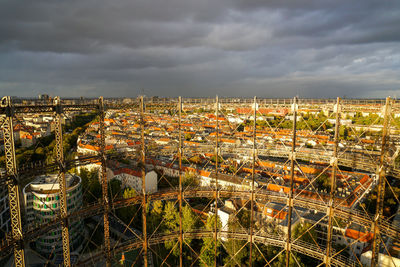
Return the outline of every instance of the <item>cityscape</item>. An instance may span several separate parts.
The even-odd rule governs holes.
[[[45,0],[0,0],[0,267],[334,267],[400,267],[400,0],[331,1],[327,0],[112,0],[49,1]]]
[[[377,100],[335,99],[318,99],[208,98],[169,98],[140,96],[136,98],[63,99],[41,94],[36,100],[3,96],[0,109],[2,122],[1,170],[3,187],[1,198],[1,261],[4,266],[173,266],[187,265],[198,266],[360,266],[398,266],[400,262],[400,184],[399,180],[400,104],[396,99]]]

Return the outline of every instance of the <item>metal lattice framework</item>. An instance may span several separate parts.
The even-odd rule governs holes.
[[[191,239],[209,240],[213,253],[212,265],[240,265],[236,257],[239,253],[248,248],[248,258],[247,265],[252,266],[256,257],[264,261],[263,265],[270,266],[283,254],[286,267],[298,264],[297,255],[304,255],[318,260],[319,265],[334,266],[352,266],[362,265],[359,256],[346,257],[333,247],[334,228],[342,221],[355,221],[363,227],[365,233],[346,246],[352,252],[352,244],[371,234],[371,266],[377,266],[380,253],[392,255],[386,244],[400,242],[400,227],[392,223],[394,215],[384,216],[384,201],[387,190],[391,190],[397,202],[400,197],[394,193],[388,177],[399,179],[400,172],[395,163],[398,151],[394,142],[400,130],[395,116],[399,110],[398,104],[388,97],[384,103],[379,100],[342,100],[262,99],[247,100],[219,99],[146,99],[142,97],[125,103],[115,99],[81,100],[63,100],[56,97],[52,103],[36,103],[30,100],[12,103],[10,97],[3,97],[0,109],[4,145],[6,174],[1,181],[1,185],[7,185],[11,220],[11,234],[1,245],[1,256],[8,255],[13,249],[15,266],[25,266],[24,245],[61,226],[63,266],[71,266],[71,261],[69,225],[76,221],[102,215],[103,244],[94,252],[79,258],[77,265],[89,266],[102,260],[109,267],[120,253],[135,250],[137,254],[132,263],[133,267],[141,258],[144,266],[154,266],[153,257],[162,265],[167,265],[171,255],[177,254],[177,265],[183,266],[187,260],[184,255],[190,253],[193,265],[208,265],[202,257],[209,247],[196,252],[192,247]],[[125,112],[133,109],[133,121],[138,122],[139,144],[136,159],[140,163],[141,191],[132,196],[119,198],[111,192],[106,164],[127,155],[106,153],[106,122],[108,110]],[[28,166],[17,166],[14,139],[14,122],[19,121],[18,116],[37,113],[52,114],[54,118],[55,152],[55,161]],[[22,227],[19,187],[35,175],[58,171],[60,206],[59,215],[39,225]],[[97,154],[64,160],[63,119],[70,112],[94,111],[98,114],[99,126],[99,142]],[[372,109],[382,114],[381,138],[375,142],[380,146],[378,151],[356,151],[351,147],[340,147],[341,135],[341,121],[344,111],[355,110],[360,113],[365,109]],[[70,169],[95,163],[100,163],[99,180],[101,184],[101,201],[93,202],[77,211],[67,211],[66,174]],[[363,208],[357,209],[343,205],[346,200],[338,198],[338,181],[350,186],[342,167],[350,167],[376,176],[376,203],[375,214],[370,213]],[[177,161],[177,184],[173,185],[165,173],[158,180],[171,185],[150,194],[146,190],[146,167],[149,157],[155,154],[173,156],[172,166]],[[215,133],[209,141],[197,147],[187,146],[185,133],[190,123],[192,135],[198,135],[198,123],[184,111],[184,106],[203,107],[210,110],[209,120]],[[238,125],[228,123],[226,110],[233,107],[249,108],[245,117],[250,121],[249,138],[239,137],[251,144],[251,147],[226,147],[222,138],[228,130],[232,136],[239,133]],[[260,227],[257,212],[261,203],[278,203],[283,207],[277,214],[287,214],[286,232],[273,234],[266,232]],[[245,189],[223,188],[223,168],[234,166],[221,156],[229,153],[248,154],[248,160],[241,163],[231,176],[238,177],[238,172],[248,167],[250,175],[242,179],[249,185]],[[175,230],[160,232],[164,217],[158,225],[152,225],[148,213],[156,201],[169,202],[178,207],[177,212],[178,221]],[[206,199],[205,206],[199,213],[204,215],[205,211],[212,208],[214,216],[209,229],[206,223],[195,229],[186,229],[183,220],[185,206],[191,207],[190,200]],[[249,212],[248,227],[241,221],[234,230],[222,227],[218,215],[222,208],[221,203],[227,199],[242,201],[243,205],[234,214],[236,218],[246,208]],[[176,146],[152,148],[151,137],[146,133],[154,124],[162,131],[167,132],[168,125],[159,111],[168,112],[176,124]],[[324,121],[313,127],[302,121],[309,130],[301,132],[298,128],[299,109],[302,104],[307,106],[330,105],[331,113]],[[276,125],[272,125],[265,119],[260,106],[276,108],[280,106],[289,110],[291,129],[286,131],[290,142],[278,138],[281,121]],[[326,153],[319,154],[298,144],[299,136],[312,139],[326,127],[329,119],[334,120],[333,141],[329,150],[323,144],[320,149]],[[313,210],[324,215],[319,220],[299,236],[293,236],[294,220],[301,210]],[[187,168],[207,170],[211,174],[212,180],[209,185],[183,184]],[[267,122],[266,131],[277,140],[275,147],[261,143],[257,123],[259,117]],[[132,232],[133,237],[124,240],[111,238],[111,218],[120,222],[125,228],[123,232]],[[183,165],[191,155],[211,153],[214,160],[207,160],[203,167]],[[310,161],[326,163],[320,174],[312,176],[303,171],[301,163]],[[115,215],[117,210],[132,206],[139,207],[129,223],[123,222]],[[260,156],[279,159],[283,164],[279,170],[269,169],[262,165]],[[317,242],[310,233],[321,223],[326,224],[325,243]],[[280,186],[277,178],[286,177],[288,188],[283,194],[271,191],[268,185]],[[329,176],[329,189],[323,193],[315,189],[317,181],[323,175]],[[279,248],[271,259],[264,254],[261,245]],[[236,240],[240,246],[231,255],[226,245],[227,240]],[[270,174],[269,183],[263,184],[257,177],[258,171]],[[134,219],[141,217],[141,232],[133,231],[131,225]],[[356,137],[354,147],[359,146],[363,135],[350,127]],[[172,242],[164,256],[157,247],[167,242]],[[310,191],[317,192],[315,198],[307,197]],[[222,251],[228,254],[225,261],[220,255]],[[310,235],[309,241],[305,241],[300,237]],[[306,181],[305,185],[299,185],[299,180]],[[355,202],[361,196],[354,195]],[[199,216],[198,221],[206,220]],[[93,242],[89,237],[88,244]]]

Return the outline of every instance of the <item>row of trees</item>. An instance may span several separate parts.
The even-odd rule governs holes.
[[[327,121],[328,117],[322,112],[315,115],[310,114],[302,115],[299,120],[296,124],[296,128],[299,130],[321,130],[321,131],[332,128],[332,124]],[[273,128],[291,129],[293,127],[293,123],[291,119],[287,119],[283,116],[274,116],[273,120],[257,120],[256,123],[259,129],[272,127]],[[243,131],[245,126],[253,126],[254,120],[246,120],[244,123],[238,126],[238,131]]]
[[[149,233],[155,232],[165,234],[174,234],[179,232],[179,212],[174,202],[170,201],[162,202],[164,201],[154,201],[147,211],[148,217],[147,215],[148,229]],[[167,262],[173,267],[177,263],[179,256],[179,246],[176,239],[166,240],[163,245],[158,245],[158,250],[162,258],[166,258],[168,254],[170,254],[168,258]],[[184,232],[190,232],[195,229],[201,227],[201,220],[194,213],[189,205],[184,205],[182,208],[182,228]],[[184,260],[190,262],[193,257],[192,252],[189,247],[186,245],[183,248],[183,256]],[[193,240],[186,238],[184,239],[185,244],[191,245]],[[169,253],[172,249],[172,254]],[[156,265],[162,264],[160,262]]]

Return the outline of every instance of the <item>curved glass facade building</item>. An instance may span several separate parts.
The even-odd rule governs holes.
[[[56,173],[51,175],[45,175],[36,177],[33,181],[24,187],[23,192],[25,204],[25,222],[27,227],[31,227],[37,224],[42,224],[51,221],[56,217],[59,216],[60,208],[59,187]],[[38,252],[48,255],[53,254],[58,254],[62,253],[62,245],[61,228],[59,228],[39,237],[35,242],[35,247]],[[67,209],[69,213],[80,209],[82,205],[82,193],[81,178],[76,175],[66,174],[67,192]],[[83,221],[78,220],[69,225],[69,231],[71,243],[71,251],[80,251],[84,238],[84,228]]]

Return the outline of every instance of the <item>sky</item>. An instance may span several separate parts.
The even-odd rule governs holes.
[[[329,98],[333,97],[364,98],[400,97],[400,1],[370,0],[353,1],[343,0],[182,0],[72,0],[68,1],[42,0],[0,0],[0,95],[31,97],[46,93],[53,96],[70,97],[135,97],[140,94],[155,96],[212,97],[216,95],[227,97],[248,97],[277,98],[297,96],[307,98]]]

